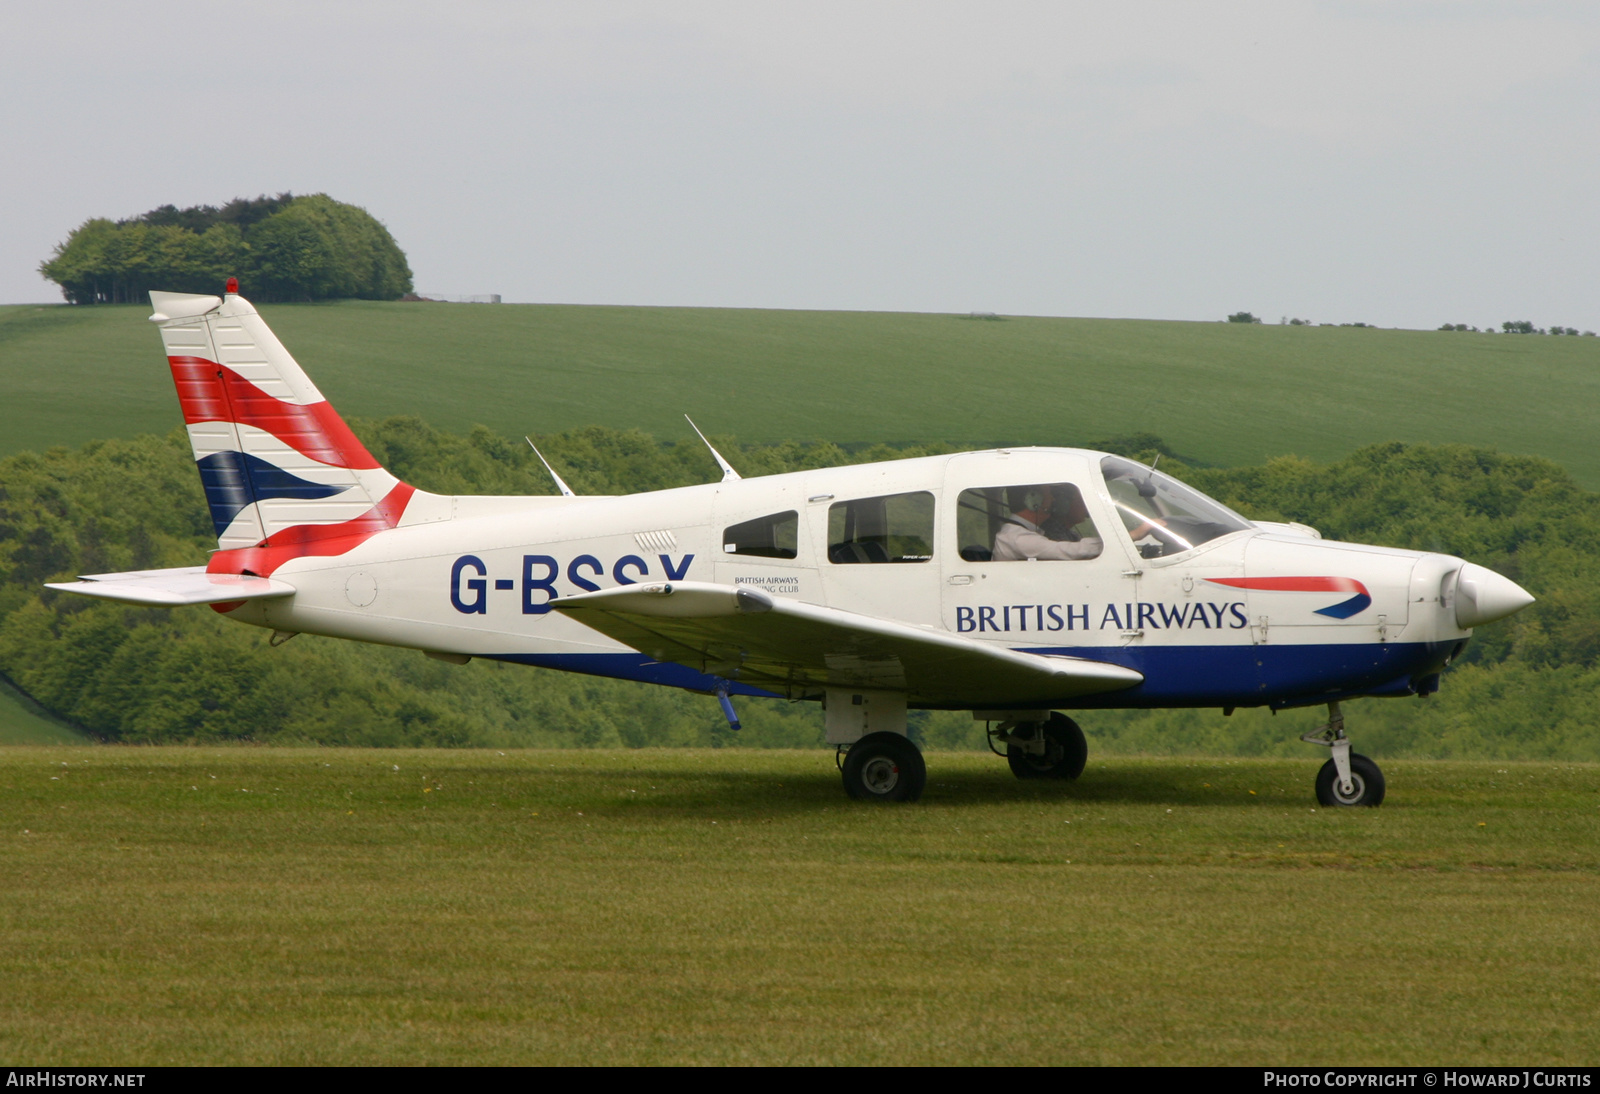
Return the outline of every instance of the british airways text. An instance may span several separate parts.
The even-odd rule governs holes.
[[[1131,602],[1105,605],[1103,609],[1089,604],[1027,604],[960,606],[955,609],[957,632],[1044,632],[1102,630],[1187,629],[1242,629],[1250,626],[1242,602],[1217,603],[1197,602],[1172,605],[1164,603]]]

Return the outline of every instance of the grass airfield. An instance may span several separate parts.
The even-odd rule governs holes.
[[[6,868],[0,1054],[19,1064],[710,1063],[1592,1064],[1600,1053],[1600,765],[1389,761],[1390,801],[1377,811],[1313,809],[1314,750],[1302,760],[1095,759],[1078,784],[1021,784],[992,756],[931,753],[929,791],[918,806],[877,809],[845,801],[827,752],[687,751],[394,751],[53,746],[0,749],[0,831]]]

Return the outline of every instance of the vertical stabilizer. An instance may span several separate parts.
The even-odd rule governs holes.
[[[381,467],[345,424],[246,299],[230,291],[224,297],[152,292],[153,316],[159,326],[221,550],[302,546],[288,554],[273,552],[273,558],[330,553],[303,546],[310,542],[370,534],[396,525],[414,491]]]

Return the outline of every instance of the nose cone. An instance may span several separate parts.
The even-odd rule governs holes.
[[[1459,572],[1455,610],[1457,623],[1463,629],[1469,629],[1507,617],[1534,602],[1534,597],[1514,582],[1499,574],[1475,564],[1466,563]]]

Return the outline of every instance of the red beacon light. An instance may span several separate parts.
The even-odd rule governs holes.
[[[238,293],[238,279],[235,277],[229,277],[225,283],[225,294],[233,295]]]

